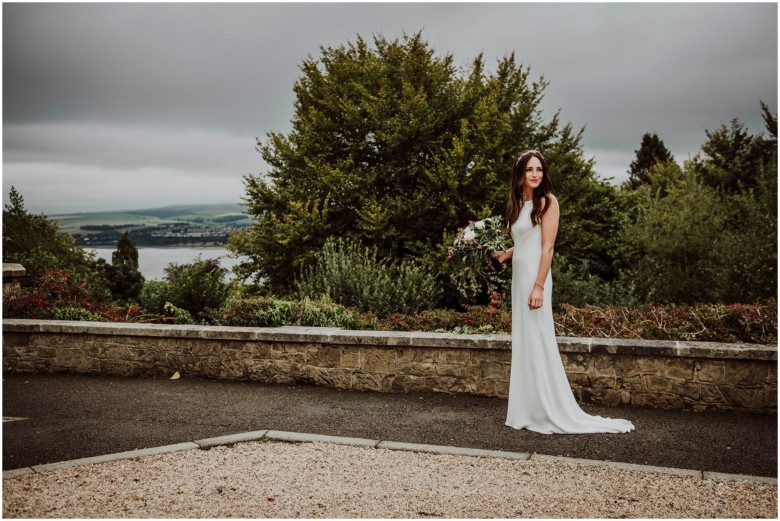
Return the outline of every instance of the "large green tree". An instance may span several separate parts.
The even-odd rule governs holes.
[[[589,259],[604,276],[611,275],[609,243],[620,223],[615,189],[595,177],[592,160],[585,160],[580,144],[582,133],[560,123],[557,112],[546,122],[539,107],[547,84],[543,77],[532,82],[529,69],[517,63],[513,54],[498,61],[494,72],[487,71],[481,54],[460,71],[449,54],[437,55],[419,33],[392,41],[377,35],[371,45],[361,38],[341,46],[321,48],[319,57],[304,59],[296,85],[292,130],[286,134],[271,132],[257,147],[270,169],[266,174],[245,177],[246,203],[255,223],[249,230],[232,235],[229,249],[250,259],[238,267],[239,275],[265,281],[274,292],[287,292],[297,275],[330,236],[352,238],[377,249],[379,258],[397,262],[408,257],[421,260],[442,274],[446,269],[446,244],[457,227],[488,214],[504,214],[513,159],[524,149],[535,148],[546,154],[563,212],[558,250]]]

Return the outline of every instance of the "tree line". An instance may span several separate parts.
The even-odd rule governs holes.
[[[519,151],[538,148],[547,160],[562,211],[553,270],[553,304],[635,305],[674,303],[756,303],[777,297],[777,117],[761,102],[765,131],[752,135],[738,119],[706,132],[700,153],[679,165],[656,133],[644,134],[625,183],[617,187],[596,175],[593,158],[586,158],[581,143],[584,131],[561,121],[560,110],[546,119],[540,108],[547,82],[543,77],[536,78],[510,54],[497,62],[494,72],[488,70],[481,55],[459,69],[450,54],[439,55],[419,33],[392,40],[377,35],[371,44],[361,38],[337,47],[322,47],[319,56],[304,59],[296,84],[291,132],[271,132],[256,145],[270,169],[264,174],[246,176],[244,205],[254,224],[230,235],[228,249],[248,259],[234,269],[245,285],[230,290],[239,297],[258,294],[326,300],[389,314],[435,308],[457,309],[490,301],[486,294],[468,300],[453,285],[446,250],[459,228],[473,220],[504,213],[512,164]],[[216,263],[202,259],[190,266],[170,266],[164,283],[145,282],[138,271],[137,252],[129,235],[121,237],[111,263],[96,259],[59,232],[56,223],[25,210],[22,196],[13,188],[3,214],[3,261],[25,264],[30,281],[43,280],[52,269],[61,270],[74,285],[58,293],[68,296],[86,291],[89,302],[141,304],[159,314],[179,312],[165,307],[171,302],[195,317],[226,299],[222,271]]]

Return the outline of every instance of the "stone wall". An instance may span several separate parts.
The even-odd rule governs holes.
[[[324,328],[249,328],[19,320],[3,321],[3,371],[9,373],[73,373],[128,376],[169,376],[177,371],[185,376],[200,376],[284,384],[303,383],[349,389],[388,392],[431,391],[507,397],[512,344],[509,336],[355,331]],[[558,337],[563,363],[577,400],[593,403],[701,410],[709,409],[777,413],[777,346]]]

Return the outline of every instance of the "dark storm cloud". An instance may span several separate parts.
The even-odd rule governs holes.
[[[3,4],[4,192],[14,183],[31,203],[43,199],[50,180],[70,177],[72,187],[111,186],[112,181],[151,171],[168,178],[171,187],[184,180],[184,185],[171,197],[199,199],[218,196],[233,202],[242,196],[241,176],[264,171],[265,166],[254,148],[254,137],[269,131],[287,131],[292,114],[292,86],[299,74],[298,65],[309,54],[317,56],[320,45],[335,46],[377,33],[392,38],[420,30],[437,52],[453,54],[456,64],[467,65],[481,51],[490,67],[502,56],[515,51],[518,61],[531,67],[533,80],[542,75],[550,82],[543,105],[546,119],[561,108],[561,119],[586,128],[583,143],[587,157],[596,156],[598,171],[607,176],[623,177],[644,132],[657,132],[679,161],[698,151],[705,132],[738,116],[754,133],[762,130],[759,100],[777,111],[777,4],[297,4]],[[111,195],[105,190],[99,201],[111,208]],[[96,198],[79,198],[74,188],[73,198],[95,205]],[[186,183],[194,175],[199,183]]]

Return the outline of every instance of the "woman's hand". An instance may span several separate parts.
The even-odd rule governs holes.
[[[512,252],[510,251],[499,251],[494,254],[494,258],[496,258],[501,264],[512,257]]]
[[[528,305],[530,310],[541,308],[543,301],[543,290],[538,285],[534,285],[534,287],[528,300]]]

